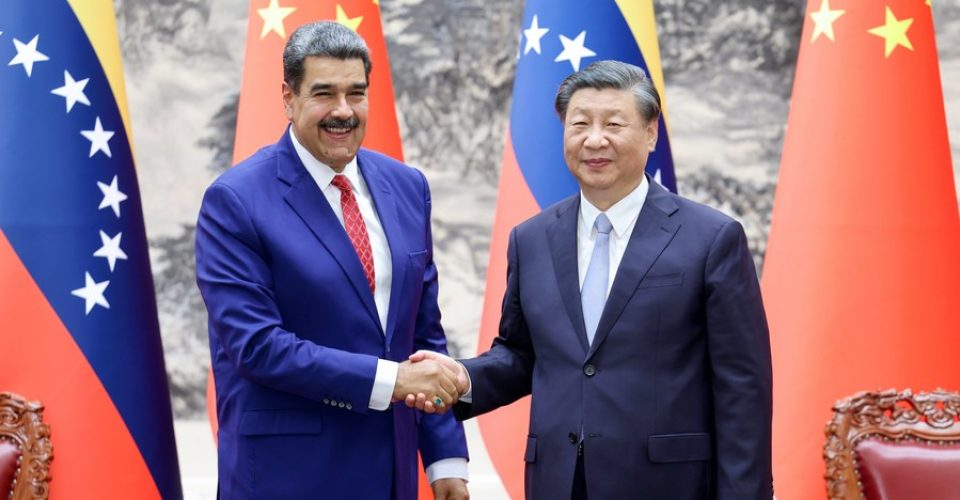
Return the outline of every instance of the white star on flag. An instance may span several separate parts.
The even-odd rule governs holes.
[[[85,272],[85,286],[71,291],[72,295],[85,299],[85,315],[89,315],[94,306],[98,305],[108,309],[110,308],[109,303],[103,295],[110,282],[109,280],[98,283],[94,281],[89,272]]]
[[[585,41],[586,31],[581,31],[576,38],[572,40],[562,35],[559,36],[560,40],[564,47],[562,51],[553,62],[570,61],[574,71],[579,71],[579,69],[582,58],[596,56],[595,52],[585,47]]]
[[[541,54],[541,44],[540,44],[542,37],[550,30],[546,28],[540,28],[538,24],[538,16],[534,14],[530,27],[527,29],[523,30],[524,35],[526,38],[526,44],[524,50],[524,54],[528,54],[533,49],[537,54]]]
[[[97,184],[103,194],[103,198],[98,208],[102,209],[109,206],[118,218],[120,217],[120,202],[127,200],[127,196],[118,189],[118,178],[115,174],[110,185],[108,185],[98,181]]]
[[[100,118],[96,118],[95,126],[93,130],[84,130],[80,133],[91,142],[89,157],[91,157],[99,151],[104,152],[108,157],[112,157],[110,148],[108,142],[114,135],[114,131],[107,131],[103,129]]]
[[[64,70],[64,85],[52,90],[51,93],[65,98],[66,108],[68,114],[77,102],[89,106],[90,102],[84,93],[84,89],[90,79],[88,78],[79,81],[75,81],[70,73]]]
[[[108,260],[110,271],[114,271],[116,260],[127,260],[127,256],[120,247],[122,232],[111,238],[101,229],[100,234],[102,245],[93,255],[96,257],[102,257]]]
[[[39,62],[48,61],[49,57],[37,50],[39,35],[36,35],[29,43],[25,44],[18,39],[14,38],[13,42],[17,51],[17,55],[7,64],[10,66],[19,64],[23,66],[28,77],[32,76],[32,71],[34,63]]]

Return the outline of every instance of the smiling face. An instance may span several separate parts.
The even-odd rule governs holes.
[[[642,181],[647,160],[657,141],[658,119],[644,120],[638,110],[634,96],[629,90],[582,88],[571,95],[564,121],[564,155],[568,168],[576,178],[586,198],[599,209],[605,210],[634,190]]]
[[[326,57],[309,56],[303,60],[303,79],[296,92],[285,82],[283,86],[283,98],[287,117],[299,142],[318,160],[339,172],[355,157],[364,137],[368,111],[367,89],[368,85],[362,59],[341,59]]]

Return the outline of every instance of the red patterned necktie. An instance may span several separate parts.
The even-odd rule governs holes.
[[[341,204],[345,229],[357,253],[364,270],[371,292],[375,292],[375,274],[372,250],[367,230],[359,210],[357,202],[348,179],[343,175],[335,175],[331,183],[341,191]]]

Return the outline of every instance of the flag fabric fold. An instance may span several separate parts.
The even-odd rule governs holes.
[[[891,388],[921,390],[960,389],[960,373],[953,358],[960,348],[960,287],[960,228],[931,10],[923,1],[812,0],[808,2],[774,207],[772,225],[762,283],[771,332],[774,373],[774,485],[779,498],[824,497],[823,430],[835,401],[860,391]]]
[[[602,0],[591,3],[589,9],[572,0],[527,0],[523,17],[509,128],[503,157],[478,349],[478,353],[486,351],[497,334],[506,274],[506,250],[509,231],[518,224],[541,210],[577,192],[579,188],[564,163],[562,126],[554,110],[553,100],[557,89],[566,76],[598,60],[613,59],[637,65],[649,74],[665,103],[663,80],[652,1]],[[523,498],[523,456],[529,418],[529,400],[525,399],[479,418],[484,444],[511,498]],[[647,164],[647,172],[674,193],[676,186],[665,112],[660,122],[658,143]]]
[[[5,104],[0,127],[0,312],[0,350],[6,354],[0,366],[0,390],[11,390],[45,405],[45,420],[51,427],[54,452],[50,493],[52,498],[182,498],[172,416],[140,198],[131,147],[113,5],[109,0],[1,3],[0,8],[0,96]]]

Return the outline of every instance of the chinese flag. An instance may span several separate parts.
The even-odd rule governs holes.
[[[378,1],[365,0],[252,0],[250,4],[244,67],[234,148],[234,164],[245,159],[264,146],[275,142],[288,122],[285,116],[281,96],[281,86],[283,81],[282,52],[288,36],[299,26],[321,20],[335,20],[359,33],[365,40],[371,52],[372,70],[370,77],[368,124],[363,146],[391,156],[402,161],[402,147],[398,129],[390,69],[385,40],[382,32]]]
[[[772,226],[762,284],[771,331],[774,367],[774,488],[779,499],[824,498],[823,430],[835,401],[860,391],[882,388],[929,390],[939,387],[960,390],[960,372],[955,359],[960,346],[960,225],[945,118],[930,0],[812,0],[808,3],[775,202]]]
[[[275,142],[288,122],[283,109],[281,94],[283,78],[282,53],[288,36],[301,25],[320,20],[331,20],[339,22],[359,33],[365,40],[371,52],[372,68],[368,93],[369,105],[368,123],[363,146],[391,156],[403,161],[402,146],[395,112],[392,82],[386,45],[382,30],[378,0],[251,0],[248,17],[248,27],[243,76],[239,104],[233,160],[234,164],[248,157],[262,147]],[[211,373],[208,382],[208,413],[215,436],[217,427],[215,392]],[[420,496],[426,499],[430,488],[421,472]]]
[[[250,5],[243,77],[240,96],[233,159],[234,164],[248,157],[262,147],[274,143],[288,124],[283,108],[282,97],[283,72],[282,53],[288,36],[301,25],[320,20],[335,20],[355,30],[364,38],[371,52],[372,66],[370,78],[368,123],[363,146],[391,156],[402,161],[402,146],[397,123],[391,77],[385,42],[382,31],[378,5],[368,0],[319,1],[299,0],[251,0]],[[215,392],[211,372],[208,376],[208,413],[215,437],[217,426]]]

